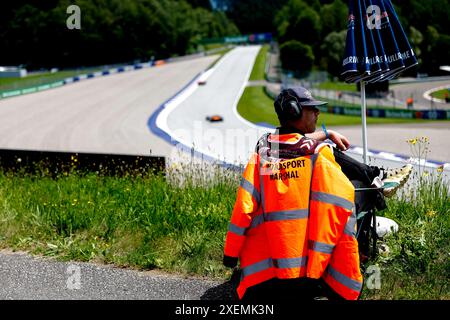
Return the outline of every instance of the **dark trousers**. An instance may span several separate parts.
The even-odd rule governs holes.
[[[383,194],[380,190],[375,189],[371,191],[366,190],[364,191],[357,191],[357,188],[366,188],[370,187],[375,177],[380,176],[380,168],[375,166],[369,166],[354,159],[337,149],[333,149],[336,161],[341,167],[342,171],[353,184],[355,187],[355,198],[356,212],[367,211],[374,209],[381,210],[387,208]]]
[[[372,182],[374,178],[380,174],[380,168],[373,166],[369,166],[356,160],[337,149],[333,149],[333,151],[336,161],[341,167],[342,171],[347,177],[351,181],[360,181],[369,186]]]

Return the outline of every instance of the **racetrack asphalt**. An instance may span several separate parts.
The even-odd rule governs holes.
[[[394,96],[396,100],[400,101],[406,104],[406,100],[411,96],[414,100],[414,110],[425,110],[442,109],[446,110],[450,109],[450,103],[441,103],[433,102],[424,98],[423,95],[425,92],[431,89],[443,86],[450,87],[450,80],[445,80],[443,81],[435,81],[425,82],[425,81],[401,84],[392,85],[390,89],[394,92]]]
[[[171,111],[167,118],[167,125],[170,135],[182,143],[216,159],[223,160],[229,163],[241,164],[245,163],[259,136],[270,129],[254,125],[250,123],[238,115],[235,108],[245,86],[248,82],[249,72],[260,47],[256,46],[236,47],[230,52],[218,63],[209,77],[205,86],[199,86],[183,101]],[[450,121],[431,121],[426,123],[418,123],[375,125],[368,125],[368,148],[374,150],[383,151],[408,157],[414,157],[410,145],[405,141],[418,137],[428,137],[430,144],[427,159],[436,162],[450,162],[450,138]],[[331,127],[348,137],[353,146],[362,146],[362,140],[361,125],[353,126]],[[223,122],[211,123],[205,120],[206,116],[216,114],[223,116]],[[411,85],[416,89],[417,84],[395,85],[395,87],[406,88]],[[321,130],[319,117],[317,130]]]
[[[168,156],[171,152],[171,145],[159,137],[151,133],[147,125],[148,119],[159,106],[174,95],[193,78],[208,67],[218,57],[217,55],[170,63],[161,66],[116,74],[82,81],[51,90],[0,100],[0,148],[13,149],[122,154]]]
[[[0,100],[0,148],[51,151],[85,152],[142,155],[154,155],[167,156],[171,154],[172,145],[152,133],[147,126],[148,119],[158,109],[160,105],[173,96],[198,74],[206,69],[219,56],[210,56],[202,58],[172,63],[161,66],[82,81],[59,88],[7,99]],[[0,299],[180,299],[210,299],[219,295],[227,288],[226,284],[198,278],[188,278],[156,272],[141,272],[85,263],[66,263],[19,254],[0,252]],[[67,284],[70,275],[67,271],[76,270],[79,266],[81,277],[81,289],[68,289]]]
[[[259,128],[239,116],[236,111],[236,107],[246,85],[256,57],[261,46],[253,46],[238,47],[226,54],[214,68],[207,79],[206,85],[197,87],[193,92],[170,112],[166,122],[169,134],[177,141],[188,147],[194,147],[198,151],[215,159],[234,164],[241,164],[246,162],[260,135],[269,130],[265,128]],[[206,116],[220,115],[224,121],[212,123],[206,120]]]
[[[173,153],[172,145],[151,133],[147,126],[148,119],[157,108],[214,61],[215,57],[208,57],[168,64],[160,67],[130,72],[102,78],[87,80],[60,88],[0,101],[0,148],[133,154],[146,156],[151,148],[153,155],[169,156]],[[223,282],[197,278],[188,278],[156,272],[140,272],[87,263],[66,263],[23,255],[2,252],[0,256],[0,299],[196,299],[212,297],[219,297],[224,288]],[[257,128],[239,117],[234,109],[246,83],[259,48],[255,46],[235,48],[220,61],[204,86],[200,86],[168,116],[168,127],[189,145],[194,144],[202,148],[205,153],[215,154],[230,160],[246,161],[260,133]],[[384,150],[377,143],[398,153],[407,153],[409,147],[404,140],[433,131],[428,135],[431,142],[438,141],[437,146],[432,145],[431,150],[442,150],[430,159],[449,161],[448,122],[443,124],[400,125],[369,127],[369,148]],[[360,126],[352,127],[333,128],[348,136],[353,144],[359,144],[361,132]],[[71,270],[80,270],[80,289],[67,288]],[[205,116],[220,113],[224,118],[223,123],[210,123],[205,121]],[[236,140],[240,133],[232,130],[248,130],[245,141]]]
[[[369,149],[384,151],[407,156],[408,157],[414,156],[414,149],[405,141],[419,137],[427,137],[430,143],[429,148],[428,160],[433,160],[437,162],[450,162],[450,121],[430,121],[432,122],[420,123],[390,124],[378,125],[369,125],[367,131],[367,136]],[[338,126],[331,128],[346,136],[350,141],[352,145],[358,146],[362,146],[362,138],[361,125],[357,126]]]
[[[233,297],[231,291],[231,284],[202,278],[187,277],[179,275],[169,274],[156,271],[140,271],[128,269],[120,269],[107,265],[79,262],[60,262],[52,258],[40,257],[33,257],[27,254],[7,251],[0,251],[0,300],[194,300],[229,299]]]

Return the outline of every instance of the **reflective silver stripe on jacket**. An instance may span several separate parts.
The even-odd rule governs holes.
[[[296,209],[292,210],[288,210],[272,212],[266,213],[264,216],[266,221],[276,221],[287,220],[300,219],[307,218],[308,216],[308,209]]]
[[[341,197],[327,193],[321,192],[311,192],[311,199],[317,201],[334,205],[341,207],[348,210],[352,210],[353,208],[353,203],[350,201]]]
[[[346,224],[344,231],[345,234],[352,237],[356,237],[356,233],[355,226],[357,222],[357,220],[355,212],[353,211],[352,215],[350,216],[348,221]]]
[[[350,278],[334,269],[329,265],[327,266],[326,272],[333,278],[338,282],[343,285],[350,289],[355,291],[360,292],[362,288],[362,282],[360,282]]]
[[[262,159],[261,159],[258,154],[257,158],[259,161],[259,165],[258,172],[260,180],[260,188],[261,204],[262,212],[264,213],[266,208],[265,203],[265,199],[264,184],[263,175],[262,177],[261,171],[263,166]]]
[[[232,223],[229,223],[229,226],[228,231],[229,231],[236,234],[241,236],[245,234],[246,228],[243,228],[236,225]]]
[[[313,154],[315,155],[312,155],[310,159],[311,159],[311,180],[314,174],[314,171],[316,163],[317,160],[319,155],[317,154]],[[310,189],[312,185],[312,181],[310,181]]]
[[[273,267],[273,262],[271,258],[269,258],[250,265],[243,268],[242,269],[242,277],[248,276],[255,273],[268,269],[272,267]]]
[[[247,180],[248,179],[242,178],[240,185],[243,189],[247,191],[255,200],[258,205],[259,205],[260,201],[260,195],[259,193],[252,183]]]
[[[327,254],[331,254],[334,248],[334,245],[315,241],[311,240],[308,240],[308,248],[311,250],[318,252]]]
[[[290,268],[305,267],[307,263],[307,257],[299,257],[295,258],[288,258],[272,259],[274,267],[279,269],[286,268]]]
[[[263,214],[253,217],[250,227],[251,228],[257,227],[257,226],[261,224],[265,221],[269,222],[270,221],[279,221],[288,220],[301,219],[308,218],[308,214],[309,210],[307,209],[299,209],[297,210],[291,210],[272,212],[264,214]]]
[[[249,228],[254,228],[263,223],[264,221],[264,215],[262,214],[255,216],[252,218],[252,220],[251,224]]]
[[[275,259],[269,258],[255,263],[247,266],[242,269],[242,278],[264,270],[271,268],[283,269],[286,268],[294,268],[305,267],[307,263],[307,257],[296,257],[294,258],[285,258]]]

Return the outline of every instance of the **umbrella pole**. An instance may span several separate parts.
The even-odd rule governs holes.
[[[366,101],[365,86],[365,82],[361,80],[361,105],[362,125],[362,131],[363,151],[363,160],[364,164],[368,164],[367,157],[367,135],[366,114]]]

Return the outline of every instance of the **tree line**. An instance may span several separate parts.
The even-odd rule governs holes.
[[[0,65],[23,65],[29,69],[48,68],[56,67],[61,68],[111,64],[138,60],[145,61],[190,53],[197,50],[201,39],[239,34],[239,30],[227,17],[224,11],[212,11],[209,0],[43,0],[16,0],[3,3],[0,12]],[[66,22],[70,15],[65,11],[71,5],[77,5],[80,9],[81,30],[67,29]]]
[[[347,0],[152,0],[17,0],[4,2],[0,11],[0,65],[25,65],[28,69],[59,67],[74,67],[127,62],[135,60],[146,61],[152,58],[158,59],[195,52],[200,48],[202,39],[246,34],[271,32],[279,43],[283,68],[294,71],[315,69],[326,70],[333,75],[339,75],[346,34],[348,11]],[[447,27],[450,0],[392,0],[404,28],[419,59],[419,67],[415,71],[431,74],[439,74],[439,66],[447,64],[450,50],[450,33]],[[67,7],[74,4],[81,9],[81,30],[70,30],[66,27]]]
[[[294,71],[316,69],[329,71],[333,76],[340,73],[341,58],[344,51],[348,13],[348,1],[342,0],[216,0],[217,5],[225,11],[242,33],[267,32],[272,32],[280,44],[282,64],[284,68]],[[412,71],[438,75],[440,65],[448,65],[448,52],[450,52],[450,32],[448,27],[449,17],[450,0],[435,0],[431,1],[415,0],[391,0],[394,5],[404,29],[419,59],[419,67]]]

